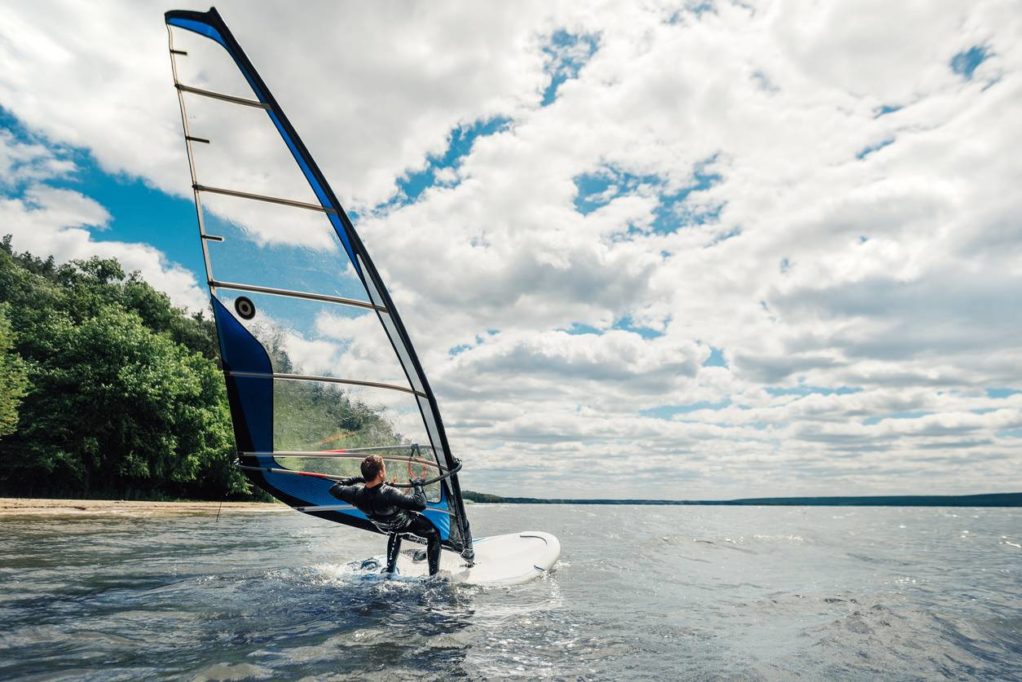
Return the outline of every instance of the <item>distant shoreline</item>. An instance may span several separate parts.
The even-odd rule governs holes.
[[[197,501],[137,501],[25,498],[0,498],[0,517],[19,516],[121,516],[137,517],[184,514],[207,515],[287,511],[291,508],[281,503]]]
[[[464,491],[465,500],[477,504],[532,504],[599,505],[690,506],[756,506],[929,507],[980,507],[1007,508],[1022,507],[1022,493],[1004,493],[952,496],[876,496],[830,497],[752,498],[725,500],[570,499],[557,499],[508,497]],[[0,518],[15,516],[115,516],[138,517],[178,515],[183,514],[212,516],[245,513],[283,512],[292,509],[287,505],[277,502],[159,501],[93,500],[37,498],[0,498]]]
[[[1022,507],[1022,492],[966,495],[955,495],[808,497],[747,498],[728,500],[659,500],[637,499],[572,499],[513,497],[505,497],[469,491],[463,491],[464,498],[475,503],[534,504],[615,505],[644,505],[665,506],[688,505],[717,506],[876,506],[899,507]]]

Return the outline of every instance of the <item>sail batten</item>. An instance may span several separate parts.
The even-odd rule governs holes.
[[[302,507],[295,507],[296,511],[307,513],[312,513],[335,510],[355,510],[356,508],[350,505],[329,505]],[[433,508],[429,508],[429,511],[435,513],[442,513],[448,515],[453,515],[453,513],[447,510],[442,510]]]
[[[179,101],[203,253],[242,470],[257,484],[295,508],[314,510],[316,516],[372,531],[376,529],[359,511],[340,506],[327,494],[331,482],[349,477],[363,453],[380,452],[388,460],[424,467],[438,474],[428,480],[429,507],[424,513],[438,529],[446,548],[470,554],[471,535],[457,476],[462,464],[452,456],[434,395],[392,299],[352,223],[307,148],[215,9],[208,12],[174,11],[166,13],[173,78]],[[313,466],[316,471],[301,471],[279,464],[276,458]]]
[[[268,105],[263,102],[234,96],[194,87],[179,83],[175,83],[175,87],[180,91],[235,104],[263,109],[268,109]]]
[[[375,382],[341,378],[322,375],[304,375],[281,373],[236,372],[231,370],[230,376],[248,378],[269,378],[288,381],[319,382],[343,384],[398,391],[426,397],[424,393],[419,392],[405,386]]]
[[[357,307],[387,313],[386,309],[371,303],[348,298],[291,290],[283,289],[240,283],[210,280],[209,285],[213,287],[273,295],[278,296],[336,303],[336,304]],[[211,239],[216,239],[208,235],[204,238]]]
[[[192,188],[199,192],[205,192],[272,203],[299,208],[330,213],[337,213],[334,209],[296,200],[224,188],[195,184]]]
[[[356,449],[347,452],[299,451],[278,451],[267,453],[242,453],[247,456],[272,456],[276,458],[315,459],[363,459],[366,454],[391,451],[403,449],[407,449],[407,446],[396,446],[392,447],[383,447]],[[448,471],[434,462],[419,458],[400,455],[380,455],[383,460],[404,463],[408,463],[444,472]]]

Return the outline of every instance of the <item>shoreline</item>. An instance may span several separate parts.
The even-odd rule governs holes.
[[[0,517],[23,516],[119,516],[136,517],[174,515],[180,514],[207,515],[290,511],[290,507],[281,503],[196,501],[142,501],[55,499],[48,498],[0,498]]]

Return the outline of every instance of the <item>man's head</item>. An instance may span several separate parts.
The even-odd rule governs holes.
[[[363,479],[367,484],[376,483],[378,478],[381,483],[385,479],[386,475],[384,460],[379,455],[370,455],[363,460],[360,467]]]

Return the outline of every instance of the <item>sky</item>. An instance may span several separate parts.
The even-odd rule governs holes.
[[[464,460],[463,488],[508,495],[705,499],[789,495],[958,494],[1022,490],[1022,137],[1022,2],[891,2],[784,2],[461,3],[445,2],[222,2],[217,7],[298,130],[353,220],[391,292],[436,394],[455,455]],[[59,260],[115,256],[190,311],[209,308],[163,14],[169,6],[147,2],[33,2],[0,4],[0,234],[12,234],[15,248]],[[328,359],[358,320],[316,319],[321,338],[291,337],[294,351]],[[273,235],[248,231],[250,254],[274,248]],[[258,182],[259,165],[239,162],[225,171]],[[301,248],[327,258],[310,231]]]

